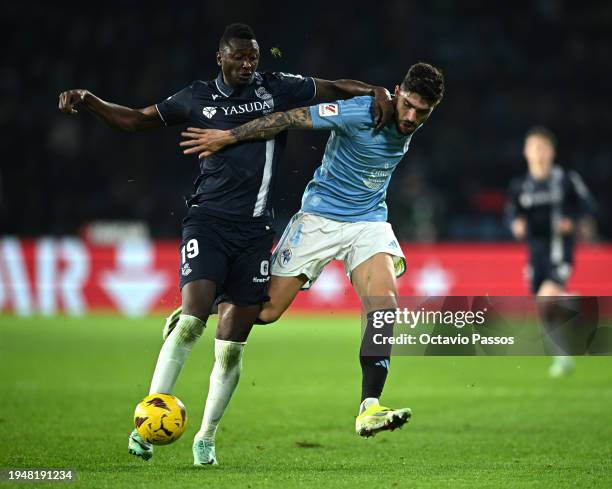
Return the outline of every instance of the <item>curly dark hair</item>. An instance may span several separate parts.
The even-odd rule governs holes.
[[[405,91],[416,92],[429,103],[436,106],[442,99],[444,95],[444,77],[442,71],[428,63],[419,62],[411,66],[401,85],[401,89]]]
[[[227,26],[220,40],[219,47],[221,49],[226,46],[229,46],[229,42],[233,39],[241,39],[250,40],[255,39],[255,35],[251,27],[243,23],[234,23]]]

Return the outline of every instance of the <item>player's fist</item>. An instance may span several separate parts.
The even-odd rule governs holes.
[[[385,87],[374,87],[374,102],[373,106],[375,127],[375,131],[379,131],[388,123],[393,119],[395,112],[395,107],[390,93]]]
[[[527,227],[526,220],[522,217],[518,217],[513,219],[511,225],[511,230],[513,235],[517,240],[521,240],[526,237]]]
[[[574,229],[574,225],[573,220],[567,217],[562,217],[559,221],[557,227],[558,232],[563,235],[568,235],[573,233]]]
[[[71,114],[75,114],[78,112],[75,108],[79,103],[83,102],[88,92],[87,90],[79,89],[74,89],[62,92],[59,96],[59,110],[65,113]]]

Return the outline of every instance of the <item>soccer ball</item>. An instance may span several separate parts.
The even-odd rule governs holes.
[[[179,439],[186,429],[187,423],[187,417],[186,410],[183,404],[177,397],[167,394],[156,393],[149,395],[142,400],[136,407],[134,415],[134,424],[139,435],[146,441],[155,445],[164,445],[169,444]]]

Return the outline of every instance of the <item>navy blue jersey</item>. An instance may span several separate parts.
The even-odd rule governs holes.
[[[314,79],[291,74],[258,72],[248,86],[233,88],[224,83],[222,73],[213,81],[195,81],[190,85],[155,106],[165,125],[187,124],[197,128],[228,130],[268,114],[306,105],[314,98],[316,91]],[[228,219],[248,221],[269,221],[272,217],[271,205],[277,164],[286,142],[286,131],[272,139],[248,141],[229,146],[209,157],[199,160],[200,174],[195,182],[193,195],[188,199],[188,206],[196,205],[210,215]]]
[[[594,214],[595,206],[586,185],[577,173],[573,171],[566,171],[558,166],[554,166],[550,175],[546,180],[540,181],[534,179],[529,174],[512,182],[510,189],[510,196],[507,210],[509,219],[520,216],[526,218],[528,237],[538,239],[553,239],[555,232],[556,223],[562,216],[577,220],[585,215]]]

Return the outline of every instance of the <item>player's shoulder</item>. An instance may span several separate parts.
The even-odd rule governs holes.
[[[372,114],[373,106],[373,97],[369,96],[359,96],[348,99],[338,101],[339,107],[339,114],[345,122],[355,129],[368,131],[373,127],[374,123]]]
[[[364,96],[359,96],[344,100],[340,100],[339,103],[341,107],[345,108],[345,110],[350,110],[358,112],[369,113],[372,107],[374,98],[371,96],[368,95]]]
[[[585,195],[589,193],[588,188],[585,182],[578,172],[572,169],[568,169],[565,173],[565,179],[566,185],[573,186],[576,191],[581,195]]]
[[[302,81],[308,78],[300,74],[296,74],[283,72],[256,72],[255,77],[255,83],[268,87],[272,89],[280,90],[289,85],[293,85],[297,82]]]
[[[359,107],[364,107],[368,109],[372,106],[374,98],[368,94],[363,96],[358,96],[347,99],[343,101],[345,104],[354,106]]]
[[[214,89],[215,85],[215,79],[211,80],[195,80],[191,83],[190,87],[195,91],[202,91],[200,90],[210,91]]]

